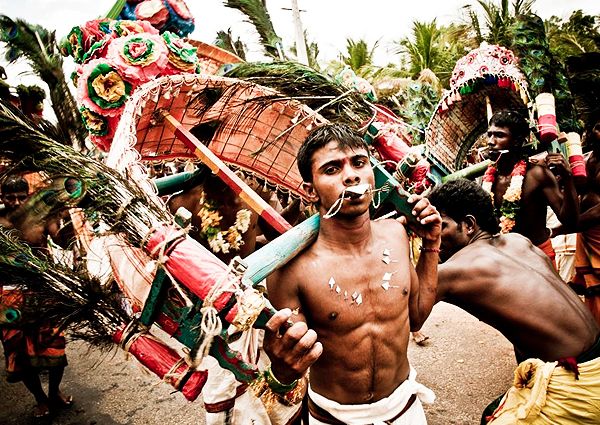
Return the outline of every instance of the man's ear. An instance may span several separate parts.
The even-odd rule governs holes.
[[[464,217],[463,222],[465,224],[466,228],[468,234],[472,234],[477,230],[476,227],[477,225],[475,217],[469,214]]]
[[[315,204],[319,201],[319,197],[312,183],[306,182],[302,182],[302,186],[307,195],[308,202],[315,203]]]

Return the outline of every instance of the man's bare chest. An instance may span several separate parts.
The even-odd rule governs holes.
[[[334,320],[341,325],[351,323],[357,320],[364,321],[367,315],[373,318],[377,317],[384,319],[389,315],[398,315],[399,311],[406,308],[410,292],[410,271],[407,251],[403,253],[404,259],[397,253],[390,249],[383,249],[379,253],[359,258],[339,258],[334,261],[329,260],[320,262],[318,266],[319,272],[314,275],[309,284],[305,285],[304,298],[311,311],[318,311],[319,321],[323,320],[328,322]]]

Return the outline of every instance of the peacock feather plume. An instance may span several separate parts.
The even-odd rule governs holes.
[[[34,25],[19,19],[14,20],[5,15],[0,15],[0,39],[7,48],[6,55],[7,62],[11,63],[24,56],[35,74],[39,76],[49,87],[51,102],[60,127],[63,133],[69,135],[69,141],[72,146],[80,147],[81,142],[87,133],[84,127],[75,101],[68,87],[62,68],[63,60],[58,47],[54,31],[50,31],[38,25]]]
[[[533,14],[524,14],[516,17],[512,30],[513,34],[513,44],[511,48],[520,59],[520,67],[529,82],[529,90],[533,97],[543,92],[552,93],[555,99],[557,121],[561,132],[581,131],[581,125],[577,117],[564,68],[556,59],[550,51],[545,31],[543,19]]]
[[[269,98],[274,99],[279,99],[283,96],[297,99],[312,109],[317,111],[328,120],[345,122],[356,127],[361,126],[373,116],[373,109],[370,103],[360,94],[347,88],[330,77],[300,63],[283,61],[271,63],[240,63],[227,72],[225,76],[249,81],[255,84],[276,89],[280,94],[267,98],[253,99],[253,102],[268,102]]]

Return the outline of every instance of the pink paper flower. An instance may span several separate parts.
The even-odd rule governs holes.
[[[133,34],[126,37],[121,37],[113,40],[108,49],[107,57],[123,77],[137,84],[142,84],[162,74],[169,60],[168,56],[169,51],[162,37],[158,35],[146,34]]]
[[[131,81],[125,78],[119,73],[118,69],[105,59],[97,59],[91,61],[82,67],[82,72],[78,80],[77,95],[78,103],[90,110],[105,117],[115,117],[119,115],[125,104],[133,89]]]
[[[118,36],[122,37],[127,36],[133,34],[138,34],[145,33],[153,35],[158,35],[159,31],[146,21],[117,20],[111,21],[110,26],[111,30],[115,32]]]

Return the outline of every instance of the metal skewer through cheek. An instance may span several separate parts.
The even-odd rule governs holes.
[[[327,219],[332,217],[338,213],[341,209],[347,193],[349,193],[361,196],[367,192],[374,193],[382,189],[373,189],[370,183],[361,184],[345,188],[340,196],[332,205],[325,215],[323,215],[323,218]]]

